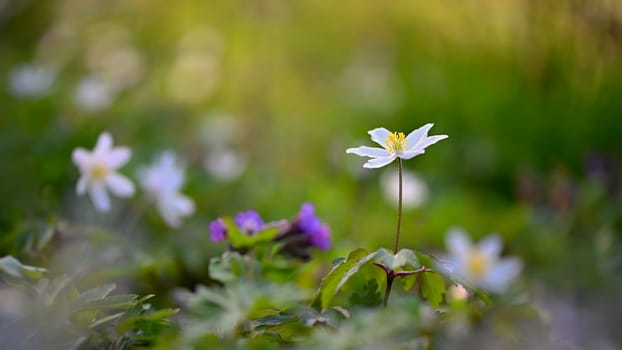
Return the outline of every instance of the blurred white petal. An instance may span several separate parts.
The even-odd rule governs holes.
[[[93,152],[93,154],[105,154],[109,152],[111,150],[113,142],[112,136],[107,132],[102,132],[99,136]]]
[[[94,204],[96,208],[100,211],[106,212],[110,210],[110,201],[107,192],[102,184],[94,184],[89,188],[89,192]]]
[[[516,258],[507,258],[498,262],[491,268],[484,281],[483,287],[493,292],[501,293],[506,290],[511,281],[518,276],[522,268],[522,264],[520,260]]]
[[[86,177],[85,176],[81,176],[78,181],[76,188],[77,194],[82,195],[85,193],[86,193],[88,181]]]
[[[459,228],[452,228],[446,238],[446,243],[448,250],[452,256],[457,257],[459,261],[460,259],[462,262],[467,255],[472,246],[472,244],[465,231]]]
[[[72,159],[75,165],[79,167],[83,167],[88,161],[90,157],[90,152],[89,152],[82,148],[76,148],[72,153]]]
[[[127,178],[117,173],[112,173],[107,177],[106,182],[111,192],[120,197],[129,197],[133,195],[135,190],[133,183]]]
[[[112,169],[116,169],[124,165],[131,157],[131,150],[127,147],[116,147],[105,155],[105,160],[108,166]]]
[[[501,238],[497,235],[492,234],[488,236],[482,240],[478,243],[478,248],[485,254],[490,257],[496,257],[500,255],[502,248],[503,244]]]

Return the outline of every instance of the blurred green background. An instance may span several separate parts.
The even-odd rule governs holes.
[[[381,126],[406,133],[430,121],[435,124],[431,134],[449,134],[449,139],[430,148],[427,153],[404,164],[418,175],[418,202],[404,214],[402,246],[440,253],[448,228],[460,225],[477,238],[496,231],[505,238],[506,253],[522,257],[526,264],[524,274],[532,289],[559,292],[573,300],[585,290],[602,293],[604,300],[620,291],[622,215],[620,161],[622,142],[622,3],[613,1],[514,0],[448,1],[211,1],[79,0],[35,1],[0,1],[0,71],[5,79],[0,94],[0,198],[0,251],[45,262],[55,252],[34,253],[26,248],[52,228],[69,227],[78,234],[92,226],[116,233],[120,241],[133,236],[166,272],[153,278],[162,289],[202,280],[207,259],[225,247],[209,243],[207,223],[214,218],[254,207],[268,220],[294,217],[301,203],[311,200],[333,233],[333,250],[318,255],[324,263],[356,247],[392,247],[396,206],[380,185],[391,168],[369,171],[362,168],[363,159],[345,154],[345,148],[371,144],[366,131]],[[151,207],[132,234],[126,232],[129,213],[141,200],[115,201],[113,214],[97,214],[88,200],[74,194],[78,173],[69,156],[75,147],[91,148],[103,130],[111,131],[116,144],[131,146],[135,155],[122,172],[134,178],[138,168],[163,149],[175,149],[188,165],[186,193],[196,201],[197,211],[179,230],[168,230]],[[23,65],[39,68],[39,74],[24,74]],[[137,249],[125,240],[128,250]]]

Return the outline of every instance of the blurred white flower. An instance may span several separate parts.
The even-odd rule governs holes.
[[[124,176],[116,172],[120,167],[127,163],[131,156],[131,150],[126,147],[113,147],[113,139],[109,133],[105,132],[100,135],[93,151],[90,152],[82,148],[77,148],[73,151],[72,156],[73,162],[80,170],[81,176],[77,184],[77,192],[80,196],[88,191],[91,198],[96,208],[100,211],[108,211],[110,208],[110,202],[107,191],[107,188],[114,194],[120,197],[129,197],[133,195],[134,191],[134,186],[132,182]]]
[[[132,44],[132,34],[130,30],[121,24],[114,22],[108,22],[104,21],[91,25],[87,30],[88,43],[84,54],[85,65],[91,72],[95,72],[101,77],[117,91],[123,90],[136,84],[142,77],[145,71],[144,60],[141,54]]]
[[[434,124],[428,123],[405,136],[403,132],[391,132],[385,128],[377,128],[368,132],[372,140],[384,148],[362,146],[355,148],[348,148],[345,152],[360,156],[372,158],[362,166],[366,168],[379,168],[389,164],[398,158],[407,160],[424,153],[426,148],[448,137],[447,135],[440,135],[428,136],[428,133]]]
[[[53,84],[56,77],[56,71],[49,67],[35,64],[23,64],[13,69],[9,74],[9,79],[8,84],[11,94],[16,97],[25,98],[35,98],[44,96],[48,94]]]
[[[413,172],[407,170],[403,170],[403,209],[413,209],[421,206],[427,201],[429,194],[429,188],[424,180]],[[392,169],[383,173],[382,177],[380,179],[380,183],[383,195],[388,202],[394,205],[398,205],[399,189],[399,171]]]
[[[144,63],[139,51],[130,46],[122,47],[110,52],[106,52],[95,64],[95,69],[113,85],[118,89],[124,89],[133,86],[142,78],[144,70]]]
[[[175,154],[171,151],[164,151],[153,164],[140,170],[139,175],[141,186],[155,199],[157,207],[161,215],[167,224],[172,227],[179,227],[182,222],[182,218],[193,214],[195,209],[193,200],[179,192],[185,181],[185,170],[177,164]]]
[[[480,288],[492,292],[501,293],[505,291],[511,282],[520,272],[522,268],[522,262],[517,258],[512,258],[500,259],[500,255],[502,248],[502,241],[500,237],[493,234],[488,236],[476,245],[473,245],[469,237],[463,230],[457,229],[451,229],[448,235],[446,243],[451,257],[452,272],[459,281],[468,286],[476,288]]]
[[[108,82],[97,76],[91,75],[81,80],[76,88],[74,100],[76,105],[85,110],[92,112],[100,111],[110,105],[114,98],[115,92],[113,88]]]
[[[233,149],[225,148],[218,148],[208,152],[204,160],[204,169],[212,176],[221,180],[232,180],[237,178],[242,174],[246,167],[247,162],[246,157]]]
[[[355,106],[376,109],[382,112],[387,112],[393,110],[399,103],[402,97],[399,89],[396,89],[396,83],[393,78],[394,66],[390,63],[394,61],[390,49],[378,50],[375,47],[361,50],[353,55],[351,63],[345,68],[340,79],[345,100]]]
[[[35,55],[38,61],[57,67],[63,67],[68,64],[75,55],[79,47],[78,32],[74,23],[67,21],[60,20],[52,24],[41,37],[35,47]]]
[[[196,51],[184,51],[179,53],[169,72],[167,83],[168,91],[171,97],[175,100],[182,103],[192,104],[199,103],[210,97],[216,86],[219,76],[219,58],[210,52]]]
[[[223,112],[215,112],[203,118],[199,131],[199,137],[204,144],[209,147],[220,147],[224,144],[231,144],[239,134],[239,128],[238,123],[234,116]]]

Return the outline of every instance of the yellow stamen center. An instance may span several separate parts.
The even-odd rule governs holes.
[[[105,166],[101,164],[94,164],[91,169],[91,175],[93,179],[98,180],[102,180],[106,178],[108,172],[108,168]]]
[[[385,149],[393,154],[400,153],[404,152],[406,148],[408,143],[405,139],[404,133],[400,132],[395,132],[388,135],[385,141]]]
[[[489,263],[487,258],[483,253],[476,251],[472,251],[469,255],[466,262],[468,271],[476,277],[482,277],[488,269]]]

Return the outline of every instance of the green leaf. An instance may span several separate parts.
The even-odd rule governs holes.
[[[367,283],[362,292],[354,292],[350,297],[350,303],[356,305],[360,305],[370,307],[379,306],[382,302],[382,296],[379,290],[379,285],[376,279],[370,279]]]
[[[247,273],[249,265],[252,264],[255,271],[260,267],[253,260],[236,252],[224,252],[221,256],[210,259],[209,268],[209,274],[211,278],[225,283],[229,283],[234,281]]]
[[[475,293],[475,297],[476,296],[484,302],[487,306],[491,306],[492,304],[492,303],[487,293],[481,290],[477,290],[473,293]]]
[[[0,258],[0,272],[13,277],[21,278],[28,277],[26,278],[36,279],[40,278],[47,271],[45,268],[41,268],[22,264],[21,262],[12,256],[9,255],[4,257]]]
[[[261,243],[265,243],[273,241],[276,236],[280,231],[280,227],[268,227],[252,235],[249,235],[239,230],[234,221],[230,218],[224,218],[223,221],[227,231],[227,238],[233,247],[240,249],[241,248],[249,248]]]
[[[445,285],[444,279],[441,275],[434,273],[428,272],[419,274],[420,278],[421,290],[422,296],[434,307],[438,307],[442,301],[446,290]]]
[[[106,297],[111,292],[117,287],[114,283],[110,283],[105,285],[94,288],[81,293],[77,300],[73,304],[73,308],[79,308],[85,305],[95,301],[100,300]]]
[[[390,252],[384,248],[380,248],[376,253],[374,260],[375,262],[384,264],[386,266],[395,271],[397,269],[407,266],[409,266],[413,268],[417,268],[421,267],[419,260],[416,255],[414,251],[409,249],[402,249],[395,255]]]
[[[98,300],[94,300],[88,303],[81,306],[80,305],[80,309],[128,309],[133,307],[138,304],[138,296],[134,294],[125,294],[121,295],[108,296],[104,298]]]
[[[318,306],[322,309],[325,309],[339,290],[348,280],[351,276],[358,272],[361,267],[372,260],[377,253],[369,253],[366,249],[360,248],[351,252],[346,260],[336,265],[332,269],[322,280],[321,284],[314,297],[312,303],[313,306]]]
[[[161,309],[145,315],[141,315],[125,318],[119,322],[116,328],[118,334],[123,334],[137,327],[137,324],[144,321],[157,322],[166,320],[168,318],[173,316],[178,313],[179,309],[172,309],[168,308],[166,309]]]

